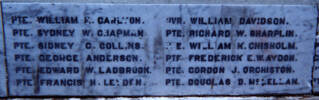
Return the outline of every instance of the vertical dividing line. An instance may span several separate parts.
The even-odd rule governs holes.
[[[1,12],[1,22],[2,28],[1,26],[2,30],[3,44],[4,61],[6,76],[6,80],[7,78],[6,83],[6,88],[7,96],[5,97],[9,97],[9,93],[10,95],[9,90],[9,79],[8,68],[7,64],[8,66],[7,61],[7,56],[6,47],[6,43],[5,30],[4,25],[3,21],[4,23],[3,14],[3,4],[2,6],[3,2],[4,1],[0,1],[0,4],[1,8],[0,6]]]
[[[311,81],[312,89],[311,88],[312,94],[313,95],[315,93],[314,88],[315,85],[314,80],[314,73],[315,69],[314,69],[316,66],[316,61],[317,51],[316,53],[317,47],[319,43],[317,43],[317,39],[318,41],[317,37],[319,36],[319,28],[318,30],[319,24],[318,26],[319,22],[319,7],[318,9],[319,3],[316,3],[315,6],[317,10],[317,16],[316,20],[317,18],[316,29],[315,37],[314,50],[314,54],[313,63],[312,70],[312,74],[311,79],[312,77]]]

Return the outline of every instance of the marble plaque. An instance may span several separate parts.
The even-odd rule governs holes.
[[[137,96],[176,96],[199,95],[263,95],[310,94],[312,90],[312,74],[316,26],[317,8],[312,5],[279,5],[262,4],[258,5],[240,4],[113,4],[56,3],[3,3],[3,18],[8,64],[8,87],[10,96]]]

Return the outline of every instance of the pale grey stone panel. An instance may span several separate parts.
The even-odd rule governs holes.
[[[142,96],[146,95],[161,96],[204,95],[242,95],[285,94],[310,94],[312,89],[310,79],[311,81],[312,72],[316,26],[317,11],[315,6],[311,5],[271,5],[266,4],[262,5],[236,4],[212,4],[208,5],[202,4],[149,4],[145,5],[141,4],[103,4],[59,3],[3,3],[3,9],[6,38],[7,50],[10,95],[15,96],[39,96],[43,95],[76,96]],[[121,29],[144,30],[145,35],[142,37],[110,37],[98,36],[97,29]],[[117,61],[111,62],[107,61],[101,62],[88,61],[87,59],[90,54],[111,55],[138,55],[138,60],[135,62],[121,62]],[[202,61],[203,62],[195,61],[189,56],[194,54],[207,55],[217,55],[221,54],[230,55],[243,55],[241,61],[227,61],[223,62],[217,61],[210,62]],[[37,22],[39,16],[47,16],[51,17],[60,16],[78,16],[79,24],[42,24]],[[205,29],[218,30],[229,29],[232,34],[228,37],[194,37],[188,36],[190,30]],[[252,30],[260,30],[264,30],[276,29],[285,31],[288,30],[293,30],[295,34],[291,37],[251,37],[249,33]],[[141,74],[104,74],[108,67],[118,67],[121,66],[131,68],[137,66],[148,67],[151,73]],[[288,50],[278,49],[250,49],[249,44],[255,42],[281,42],[285,44],[291,42],[297,48]],[[258,24],[247,25],[239,24],[241,17],[248,18],[248,17],[257,18],[284,18],[285,23],[281,25],[267,24],[266,25]],[[220,25],[216,24],[212,25],[207,25],[191,24],[191,17],[209,17],[213,17],[232,18],[231,24]],[[45,62],[40,59],[39,54],[70,54],[78,56],[78,61],[74,62]],[[143,48],[141,49],[116,50],[108,49],[100,49],[100,43],[111,42],[124,44],[128,42],[138,42]],[[98,24],[98,16],[109,17],[117,17],[129,23],[126,17],[141,17],[141,23],[137,24]],[[48,37],[40,36],[38,29],[76,29],[72,37]],[[190,42],[201,42],[201,45],[216,44],[223,42],[228,43],[232,43],[232,49],[218,50],[210,50],[201,48],[201,50],[194,50],[190,49]],[[73,43],[71,49],[39,49],[39,42],[64,42]],[[216,66],[224,70],[215,74],[211,73],[195,74],[191,73],[191,66]],[[48,74],[47,70],[42,68],[54,68],[53,67],[74,68],[78,68],[79,72],[70,74],[68,73],[62,73]],[[292,61],[256,61],[256,55],[263,55],[262,59],[267,59],[266,55],[272,59],[277,59],[278,55],[291,55]],[[184,37],[178,37],[166,36],[167,29],[181,29]],[[274,72],[268,71],[263,73],[257,72],[258,68],[267,68],[271,67],[280,68],[276,66],[284,66],[283,72]],[[33,23],[25,24],[18,24],[11,21],[14,16],[28,16],[27,21]],[[27,29],[31,36],[14,36],[12,30],[17,28]],[[165,73],[167,66],[181,67],[182,74],[169,74]],[[167,17],[181,17],[185,23],[178,25],[168,23]],[[22,49],[13,45],[15,42],[25,42],[29,43],[30,49]],[[166,59],[168,54],[183,55],[178,62]],[[206,79],[204,85],[191,85],[191,79]],[[137,86],[125,86],[129,79],[134,79],[133,83],[141,80],[141,84]],[[82,36],[82,29],[91,29],[94,36]],[[179,86],[173,86],[173,80],[167,82],[167,79],[173,79],[180,80]],[[84,17],[88,17],[95,23],[87,24],[83,23]],[[238,30],[244,30],[246,36],[242,37],[236,36]],[[244,49],[238,49],[237,43],[245,42]],[[93,73],[87,73],[85,70],[91,66],[94,67]],[[96,80],[96,86],[89,86],[91,78]],[[86,49],[86,43],[91,43],[96,48]],[[21,61],[26,54],[30,56],[30,61]],[[177,43],[182,43],[182,49],[176,50]],[[65,87],[60,80],[70,82]],[[21,71],[25,67],[30,68],[31,72],[27,71]],[[215,84],[208,85],[213,79]],[[248,61],[248,57],[252,57],[253,61]],[[237,67],[237,72],[231,73]],[[251,65],[253,70],[248,69]],[[114,86],[109,85],[114,82]]]

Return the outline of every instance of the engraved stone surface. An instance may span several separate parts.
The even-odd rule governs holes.
[[[7,96],[7,92],[6,91],[7,87],[6,83],[7,81],[6,76],[5,65],[4,61],[5,57],[4,54],[4,50],[3,35],[2,24],[0,24],[0,42],[1,40],[0,45],[0,97],[4,97]],[[2,22],[2,17],[1,19],[0,17],[0,22]],[[1,8],[1,4],[0,6]],[[1,14],[0,16],[1,17]]]
[[[9,91],[11,96],[35,96],[48,95],[95,96],[142,96],[146,95],[159,96],[204,95],[242,95],[265,94],[310,94],[312,89],[311,81],[313,61],[317,11],[314,5],[268,5],[212,4],[208,5],[202,4],[93,4],[67,3],[3,3],[4,24],[6,37],[9,81]]]

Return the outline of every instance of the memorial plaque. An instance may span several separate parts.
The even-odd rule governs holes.
[[[254,95],[277,94],[281,95],[290,94],[310,94],[312,90],[312,74],[313,58],[315,50],[314,46],[316,33],[317,8],[313,5],[290,5],[262,4],[258,5],[240,4],[120,4],[48,3],[6,3],[3,4],[3,17],[6,48],[7,52],[8,86],[10,96],[48,96],[52,95],[59,96],[176,96],[199,95]]]

